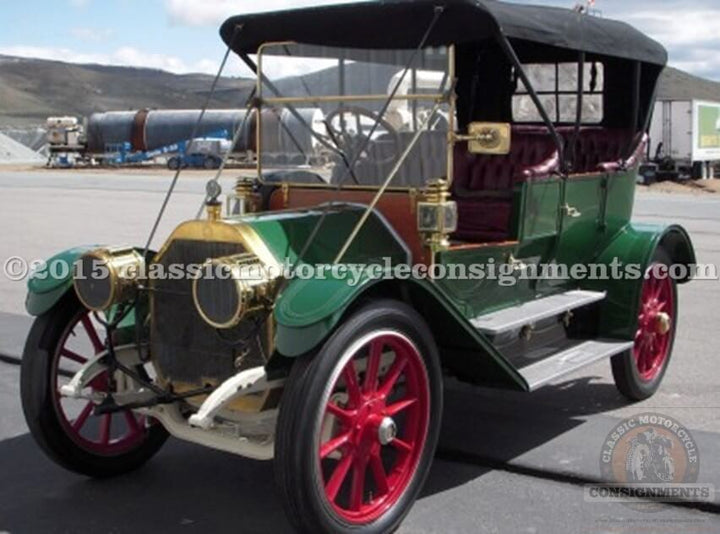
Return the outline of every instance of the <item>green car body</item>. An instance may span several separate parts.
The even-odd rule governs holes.
[[[316,351],[353,307],[372,295],[391,295],[409,300],[432,315],[431,325],[439,332],[457,332],[447,352],[463,359],[480,381],[525,390],[527,386],[519,373],[469,321],[482,314],[514,306],[569,289],[590,289],[608,292],[600,308],[599,335],[630,340],[635,333],[642,276],[658,248],[664,249],[674,262],[691,268],[697,261],[688,233],[678,225],[640,224],[631,221],[635,184],[635,168],[622,173],[600,174],[579,179],[556,178],[537,184],[524,184],[515,191],[515,204],[524,210],[517,226],[518,242],[482,248],[437,253],[438,265],[506,264],[509,258],[535,258],[537,262],[588,265],[634,265],[636,276],[612,280],[575,280],[537,281],[518,279],[509,287],[498,280],[472,280],[393,278],[393,266],[407,263],[410,254],[405,243],[378,213],[371,216],[342,262],[349,268],[338,276],[337,269],[328,269],[325,276],[292,280],[281,293],[274,308],[276,351],[290,358]],[[360,206],[338,204],[326,218],[307,251],[302,249],[322,213],[321,208],[243,216],[241,221],[253,228],[279,261],[291,264],[330,265],[343,240],[363,214]],[[35,317],[49,311],[72,287],[72,270],[45,268],[32,275],[28,283],[27,312]],[[47,260],[47,267],[59,262],[70,266],[93,246],[71,248]],[[559,198],[564,187],[566,199],[581,213],[577,218],[563,216]],[[378,268],[352,271],[354,265],[374,266]],[[55,276],[59,271],[67,276]]]

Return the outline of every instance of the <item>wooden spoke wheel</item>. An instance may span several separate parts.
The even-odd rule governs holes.
[[[103,394],[114,391],[114,379],[106,373],[98,374],[83,392],[84,399],[73,399],[61,396],[59,390],[85,362],[106,349],[99,325],[73,294],[68,294],[57,306],[36,320],[29,335],[24,352],[21,373],[21,390],[24,412],[32,435],[51,459],[71,470],[91,476],[102,477],[124,473],[140,466],[159,450],[168,435],[159,424],[129,410],[99,415],[93,414],[96,404]]]
[[[305,532],[391,532],[409,510],[429,470],[439,431],[441,400],[441,380],[436,348],[421,317],[404,305],[390,301],[380,301],[360,310],[338,329],[319,353],[296,362],[281,402],[275,463],[277,476],[289,514],[296,527]]]
[[[616,385],[621,393],[631,400],[638,401],[646,399],[653,395],[659,388],[668,366],[673,346],[678,315],[677,294],[676,282],[666,274],[667,269],[662,269],[663,265],[671,265],[665,251],[659,250],[644,276],[639,298],[637,326],[634,339],[634,346],[631,350],[612,359],[612,369]]]

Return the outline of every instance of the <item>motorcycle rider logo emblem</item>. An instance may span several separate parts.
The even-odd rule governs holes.
[[[671,417],[654,413],[644,413],[625,419],[613,428],[604,441],[600,459],[601,478],[611,485],[640,488],[644,495],[653,496],[671,494],[681,486],[686,490],[688,485],[694,485],[698,480],[700,461],[698,446],[689,430]],[[626,499],[634,508],[645,511],[660,510],[660,505],[656,503],[665,499],[650,498],[650,502],[641,502],[631,499]]]
[[[672,454],[674,442],[657,431],[652,427],[630,438],[629,450],[626,456],[626,479],[631,482],[648,483],[669,483],[674,481],[676,461]]]

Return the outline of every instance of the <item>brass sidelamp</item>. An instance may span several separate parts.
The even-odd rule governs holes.
[[[235,185],[234,192],[227,196],[227,216],[239,216],[248,213],[254,213],[261,210],[261,199],[255,188],[255,182],[253,178],[245,177],[239,177]]]
[[[455,201],[449,200],[450,194],[447,180],[440,179],[430,182],[421,194],[420,200],[417,205],[418,221],[418,230],[423,236],[426,244],[434,252],[447,249],[450,245],[449,236],[457,230],[457,205]]]

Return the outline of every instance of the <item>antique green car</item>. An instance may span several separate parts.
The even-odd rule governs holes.
[[[392,0],[234,17],[221,26],[222,39],[258,76],[236,139],[249,136],[258,168],[239,177],[224,207],[217,179],[208,183],[205,216],[180,224],[157,252],[141,246],[90,246],[62,252],[30,280],[27,310],[37,317],[27,342],[22,367],[22,401],[32,435],[52,460],[73,471],[98,478],[123,473],[144,464],[171,436],[260,460],[274,460],[280,493],[293,526],[304,532],[389,532],[397,528],[418,495],[430,467],[440,432],[444,375],[473,384],[531,392],[586,365],[609,358],[619,391],[631,400],[643,400],[657,391],[670,359],[678,314],[676,284],[690,280],[696,256],[683,228],[631,223],[637,170],[644,155],[657,81],[668,57],[662,46],[625,24],[569,10],[478,0]],[[75,265],[74,275],[53,277],[51,266],[59,260]]]

